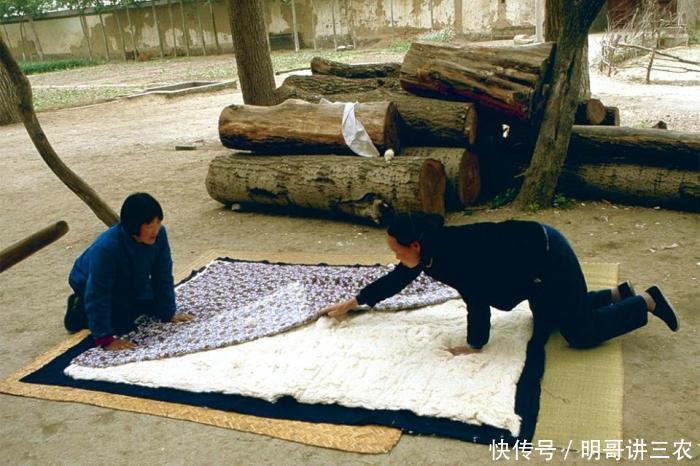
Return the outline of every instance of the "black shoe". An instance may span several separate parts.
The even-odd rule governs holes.
[[[628,298],[632,297],[636,295],[635,289],[630,281],[621,282],[617,287],[620,298],[620,302]]]
[[[74,294],[72,294],[68,297],[66,313],[64,319],[64,326],[68,332],[73,333],[77,332],[83,329],[87,328],[87,318],[83,309],[82,304],[80,301],[80,297]]]
[[[674,332],[679,329],[679,324],[675,313],[671,305],[665,297],[663,293],[657,285],[654,285],[645,291],[651,296],[655,303],[655,308],[651,312],[665,322],[668,327]]]

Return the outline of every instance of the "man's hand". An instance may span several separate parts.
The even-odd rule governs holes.
[[[327,307],[321,310],[321,313],[327,315],[331,317],[338,317],[343,315],[355,308],[359,305],[355,297],[351,299],[337,304],[335,304]]]
[[[108,351],[113,351],[133,349],[137,347],[137,345],[130,341],[121,339],[115,339],[108,345],[104,346],[104,349]]]
[[[174,314],[170,321],[172,324],[191,322],[194,318],[194,316],[190,314],[186,313],[181,313],[179,314]]]
[[[466,346],[460,346],[456,347],[448,348],[447,351],[448,351],[454,356],[469,354],[472,354],[481,352],[481,348],[473,348]]]

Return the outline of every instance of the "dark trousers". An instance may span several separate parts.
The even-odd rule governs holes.
[[[631,297],[617,303],[612,302],[611,290],[588,292],[584,277],[576,255],[564,236],[552,227],[545,226],[549,248],[546,262],[541,279],[533,296],[529,300],[535,321],[535,334],[545,334],[557,327],[570,346],[577,348],[590,348],[610,339],[644,326],[647,322],[647,310],[645,300],[639,296]]]
[[[149,300],[132,300],[115,297],[112,301],[112,313],[111,320],[115,335],[123,335],[128,333],[135,329],[135,321],[142,315],[157,317],[155,313],[156,309],[155,301]],[[83,295],[76,293],[69,298],[67,314],[64,323],[67,329],[72,332],[88,328],[88,319],[85,311]]]

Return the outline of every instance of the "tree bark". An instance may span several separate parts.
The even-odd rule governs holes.
[[[620,113],[619,108],[615,107],[607,107],[606,105],[605,109],[606,115],[600,125],[613,126],[620,126],[621,121],[620,120]]]
[[[472,101],[517,121],[537,121],[544,103],[543,86],[547,81],[553,47],[552,43],[522,46],[494,47],[462,47],[414,42],[405,57],[401,68],[400,79],[402,88],[411,93],[444,99]]]
[[[130,10],[127,2],[126,5],[126,11],[128,23],[129,32],[131,37],[132,47],[133,52],[135,61],[138,57],[139,52],[136,46],[136,41],[135,34],[132,21],[131,22]]]
[[[446,177],[445,206],[448,211],[457,211],[474,204],[479,196],[481,189],[481,177],[479,167],[479,160],[476,154],[468,150],[460,148],[430,147],[411,147],[403,150],[400,157],[420,157],[433,159],[438,161],[443,165]]]
[[[212,0],[209,0],[208,2],[213,33],[218,54],[222,54],[222,50],[219,41],[218,36],[213,9]]]
[[[186,50],[186,56],[190,56],[191,52],[190,51],[190,46],[189,33],[186,24],[185,12],[184,7],[184,2],[181,0],[179,0],[179,3],[181,15],[181,19],[183,35],[184,42]]]
[[[231,105],[222,111],[219,121],[219,133],[222,144],[227,147],[242,150],[251,150],[260,153],[292,153],[303,154],[326,153],[352,153],[344,141],[341,125],[344,105],[340,104],[313,104],[298,100],[292,99],[275,106],[266,106]],[[373,143],[381,153],[388,149],[393,149],[397,154],[400,149],[398,115],[394,104],[386,102],[359,103],[355,108],[355,116],[364,126]]]
[[[445,174],[442,165],[437,161],[420,157],[396,157],[388,164],[382,159],[368,159],[357,157],[317,156],[291,156],[260,157],[238,154],[215,157],[210,164],[205,187],[212,198],[226,205],[237,203],[247,206],[269,206],[310,209],[366,219],[376,224],[385,224],[395,214],[407,212],[422,211],[444,215]]]
[[[696,170],[679,170],[660,167],[616,163],[601,159],[598,163],[577,163],[573,161],[566,161],[559,184],[559,190],[570,196],[580,199],[600,199],[627,204],[653,207],[657,206],[694,212],[700,212],[700,197],[697,192],[700,188],[700,173]]]
[[[21,115],[18,108],[18,100],[13,83],[5,68],[0,66],[0,126],[21,122]]]
[[[202,48],[202,52],[203,56],[207,56],[207,51],[204,37],[204,33],[202,25],[201,16],[199,9],[199,5],[195,5],[195,9],[197,18],[199,32],[201,48]]]
[[[314,75],[331,75],[346,78],[350,78],[354,79],[361,78],[381,78],[385,77],[398,78],[401,67],[400,63],[361,64],[357,65],[350,65],[318,57],[314,57],[311,62],[311,70]]]
[[[98,14],[101,26],[103,41],[105,49],[106,60],[110,62],[111,59],[109,51],[109,45],[106,33],[102,12],[100,11]]]
[[[251,105],[272,105],[276,104],[274,95],[275,84],[269,46],[267,40],[267,32],[264,20],[262,6],[262,0],[228,0],[229,16],[235,52],[235,56],[244,103]]]
[[[126,61],[127,60],[125,40],[124,37],[118,10],[116,8],[112,11],[116,19],[117,23],[117,28],[118,28],[121,45],[122,53],[123,60]]]
[[[28,15],[28,20],[32,29],[33,34],[36,42],[35,44],[37,52],[39,56],[39,60],[43,61],[44,59],[44,55],[43,48],[36,30],[35,23],[33,17],[30,15]]]
[[[177,51],[176,28],[174,22],[173,14],[172,9],[172,4],[171,0],[167,0],[168,9],[171,31],[172,29],[172,35],[173,47],[172,51],[173,57],[177,57],[178,53]]]
[[[474,104],[463,102],[455,102],[419,97],[401,90],[390,84],[383,86],[380,79],[353,80],[331,76],[317,75],[319,76],[290,76],[276,92],[279,99],[298,98],[311,102],[317,102],[322,98],[338,102],[365,102],[390,101],[396,104],[401,124],[402,146],[435,146],[466,147],[474,144],[477,136],[477,112]],[[347,87],[360,88],[360,92],[337,93],[325,94],[326,91],[344,90],[347,81]]]
[[[298,35],[296,9],[295,0],[291,0],[290,4],[292,15],[292,26],[294,46],[295,52],[299,52],[300,48]]]
[[[92,46],[90,40],[87,22],[83,11],[81,11],[79,17],[81,28],[83,32],[86,42],[88,48],[89,60],[93,60]]]
[[[286,78],[279,90],[279,97],[285,97],[285,92],[292,89],[310,94],[319,95],[347,94],[368,92],[380,88],[386,88],[392,90],[401,90],[397,80],[392,78],[376,78],[354,79],[344,78],[328,75],[318,75],[310,76],[292,75]]]
[[[588,58],[582,56],[583,45],[591,25],[605,0],[573,0],[547,0],[546,7],[548,21],[554,19],[561,21],[558,33],[552,76],[552,82],[531,163],[525,174],[525,180],[515,201],[515,207],[522,210],[530,210],[551,206],[552,201],[567,152],[581,85],[581,60]]]
[[[34,253],[54,242],[66,234],[68,230],[68,224],[64,221],[59,221],[4,249],[0,253],[0,273],[25,259]]]
[[[161,29],[156,10],[155,3],[154,1],[151,5],[154,20],[154,24],[158,38],[160,58],[163,59],[165,54],[164,50],[163,41],[161,34]]]
[[[10,53],[4,42],[0,40],[0,64],[12,81],[18,100],[20,113],[27,131],[34,144],[42,158],[63,183],[88,205],[98,218],[103,221],[106,225],[111,226],[119,221],[117,214],[98,196],[96,192],[62,162],[50,144],[37,118],[33,107],[31,87],[28,80]]]
[[[598,99],[589,99],[579,103],[576,111],[575,120],[575,124],[580,125],[601,125],[607,115],[606,109],[602,102]]]
[[[689,133],[659,129],[645,129],[609,126],[577,126],[573,127],[568,153],[568,158],[577,163],[625,163],[644,166],[653,166],[671,169],[700,171],[700,133]],[[637,184],[644,182],[633,178],[626,181]]]

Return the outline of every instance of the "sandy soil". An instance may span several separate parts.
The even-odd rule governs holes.
[[[386,254],[383,230],[331,220],[298,218],[228,211],[207,196],[203,183],[209,160],[225,151],[218,142],[216,123],[221,108],[240,99],[240,95],[223,92],[168,101],[153,97],[43,113],[39,117],[51,142],[64,161],[94,187],[115,209],[131,191],[150,191],[164,206],[176,267],[182,267],[209,249]],[[700,215],[587,201],[569,210],[551,210],[525,215],[505,209],[449,216],[451,224],[519,218],[532,219],[557,226],[568,236],[583,261],[620,262],[622,279],[632,279],[639,289],[659,282],[676,306],[683,328],[674,335],[656,319],[640,330],[623,337],[625,368],[624,440],[639,438],[651,441],[693,440],[698,455],[700,407],[698,383],[700,379],[699,315],[700,293]],[[10,464],[109,464],[142,463],[146,464],[327,463],[484,464],[492,458],[487,447],[450,440],[406,435],[389,455],[367,456],[337,452],[201,425],[74,404],[39,401],[1,395],[0,462]],[[65,338],[62,322],[65,300],[69,290],[66,278],[73,261],[104,227],[78,198],[50,172],[35,151],[22,126],[0,127],[3,167],[0,173],[1,216],[0,247],[4,247],[58,219],[66,220],[72,230],[60,241],[0,275],[0,308],[5,319],[0,329],[0,378],[7,375]],[[682,114],[676,129],[692,130],[699,120],[700,96],[697,86],[675,91],[616,82],[603,101],[620,105],[624,119],[643,108],[646,119]],[[199,150],[177,152],[175,144],[195,143]]]

